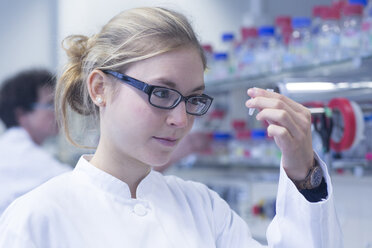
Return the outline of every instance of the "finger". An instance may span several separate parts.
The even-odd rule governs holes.
[[[296,143],[293,142],[293,137],[292,137],[287,129],[281,126],[274,124],[270,124],[267,129],[267,132],[269,137],[273,137],[276,143],[282,152],[283,153],[285,153],[293,149],[291,146]]]
[[[302,112],[297,112],[286,102],[277,97],[272,98],[264,97],[257,96],[246,101],[246,105],[248,108],[269,109],[280,109],[284,110],[289,113],[289,114],[295,123],[303,129],[308,129],[310,125],[311,121],[311,116],[310,112],[307,108],[303,107],[304,109],[300,111]]]
[[[307,108],[300,104],[285,96],[275,92],[273,92],[258,88],[249,88],[247,92],[250,97],[254,98],[258,97],[262,97],[278,99],[281,101],[285,102],[285,103],[297,112],[302,112],[306,110]]]
[[[289,111],[293,114],[297,112],[291,108],[287,103],[277,98],[272,98],[260,96],[256,96],[258,97],[252,98],[246,101],[246,106],[250,108],[253,107],[253,108],[262,109],[268,108],[277,109],[283,109],[287,111]]]
[[[289,114],[289,111],[282,109],[273,109],[267,108],[262,110],[257,114],[256,119],[260,121],[266,121],[270,124],[273,124],[281,126],[287,129],[289,133],[293,138],[297,142],[302,142],[310,135],[311,131],[311,119],[308,119],[300,114]]]
[[[289,134],[293,137],[297,137],[303,134],[299,127],[293,119],[291,115],[286,111],[281,109],[264,109],[258,113],[256,117],[257,120],[262,121],[268,121],[269,124],[273,124],[281,126],[289,130]]]

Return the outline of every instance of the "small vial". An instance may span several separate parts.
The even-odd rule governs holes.
[[[251,116],[254,114],[255,108],[249,108],[249,110],[248,114]],[[274,92],[274,89],[271,89],[270,88],[266,89],[267,91]]]
[[[249,108],[249,115],[252,116],[255,110],[255,108]]]

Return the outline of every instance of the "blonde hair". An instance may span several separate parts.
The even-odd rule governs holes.
[[[62,43],[63,47],[67,54],[69,60],[64,69],[56,87],[56,92],[55,107],[60,126],[62,126],[68,140],[73,144],[79,146],[71,137],[69,128],[68,107],[79,114],[87,116],[92,115],[98,119],[98,109],[91,100],[88,91],[86,81],[90,73],[95,69],[105,69],[125,71],[132,63],[174,50],[183,46],[193,46],[199,51],[205,70],[206,66],[206,60],[201,46],[191,26],[186,17],[179,13],[162,8],[152,7],[133,9],[121,12],[110,20],[102,29],[99,33],[89,38],[81,35],[76,35],[68,36]]]

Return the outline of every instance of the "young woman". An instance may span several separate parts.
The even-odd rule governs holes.
[[[91,114],[98,116],[100,128],[100,140],[94,155],[83,155],[72,172],[55,178],[15,201],[6,211],[0,221],[0,247],[216,247],[261,247],[252,237],[247,225],[217,194],[201,184],[182,180],[173,176],[164,176],[152,170],[150,166],[161,166],[167,163],[176,146],[190,130],[196,117],[206,113],[213,99],[204,94],[203,72],[206,67],[206,62],[200,45],[189,23],[181,14],[161,8],[139,8],[120,13],[107,23],[99,33],[89,38],[84,36],[73,36],[66,39],[69,61],[59,81],[56,91],[56,106],[68,135],[67,108],[85,115]],[[246,106],[261,109],[257,119],[270,121],[268,132],[275,140],[283,153],[277,203],[277,214],[268,230],[268,242],[271,247],[341,247],[341,235],[333,204],[331,183],[325,167],[313,154],[310,131],[310,113],[306,108],[278,94],[258,89],[250,89],[247,94],[253,98],[246,102]]]

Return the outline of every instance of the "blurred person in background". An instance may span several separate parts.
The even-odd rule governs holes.
[[[54,88],[56,80],[53,74],[47,70],[39,69],[33,69],[31,70],[23,71],[5,80],[2,85],[0,91],[0,117],[6,127],[6,131],[0,137],[0,215],[13,200],[45,182],[49,179],[71,169],[68,165],[63,164],[56,159],[40,145],[49,137],[57,135],[58,131],[58,127],[55,119],[54,106]]]

